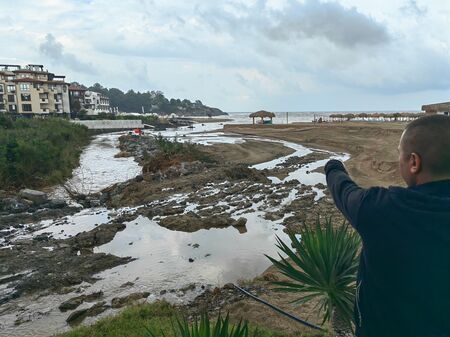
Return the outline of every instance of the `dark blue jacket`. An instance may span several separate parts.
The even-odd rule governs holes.
[[[361,236],[363,243],[358,276],[355,310],[355,320],[357,327],[357,337],[433,337],[450,336],[450,180],[437,181],[407,188],[397,187],[382,188],[378,187],[363,189],[353,182],[340,161],[330,160],[325,167],[328,187],[338,208]]]

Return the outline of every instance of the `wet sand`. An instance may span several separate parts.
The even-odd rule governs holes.
[[[389,123],[349,122],[347,123],[329,123],[323,124],[301,123],[286,125],[225,125],[224,131],[228,133],[261,136],[268,138],[279,139],[302,144],[309,147],[349,153],[351,157],[346,166],[355,181],[365,187],[376,185],[387,186],[395,184],[400,185],[404,184],[399,176],[397,162],[398,156],[397,147],[402,132],[406,123]]]

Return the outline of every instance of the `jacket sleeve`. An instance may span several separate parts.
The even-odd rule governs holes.
[[[354,228],[358,230],[359,225],[358,222],[358,213],[368,190],[366,190],[358,186],[349,176],[342,162],[337,160],[331,160],[325,165],[325,170],[327,185],[337,207],[344,215]]]

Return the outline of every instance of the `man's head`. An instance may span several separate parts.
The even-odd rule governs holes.
[[[412,186],[434,181],[446,179],[450,179],[450,117],[442,115],[433,115],[420,118],[408,124],[404,131],[400,140],[399,149],[399,166],[401,174],[408,186]]]

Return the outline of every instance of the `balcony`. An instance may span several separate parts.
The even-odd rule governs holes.
[[[40,103],[43,104],[48,104],[49,102],[48,98],[40,98]]]

